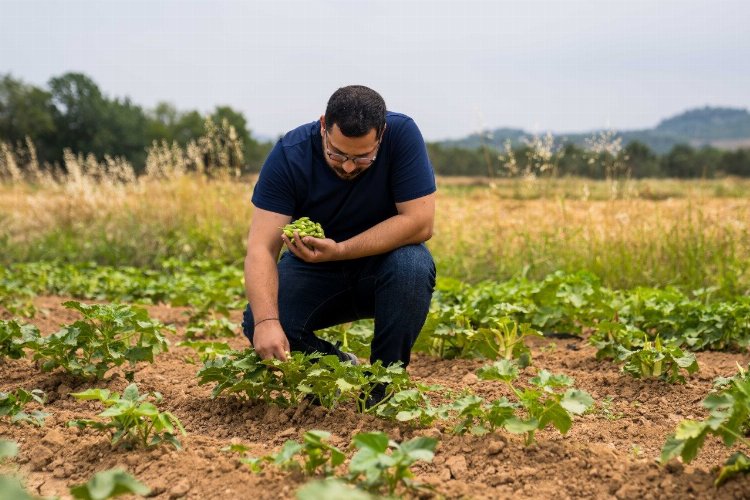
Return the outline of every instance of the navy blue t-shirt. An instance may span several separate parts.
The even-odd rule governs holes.
[[[301,126],[291,131],[278,141],[263,165],[251,200],[258,208],[297,218],[305,216],[321,224],[327,237],[339,242],[350,238],[397,214],[395,203],[409,201],[435,192],[436,187],[433,167],[428,158],[425,143],[417,126],[411,118],[403,114],[388,112],[386,116],[387,125],[374,164],[352,180],[340,179],[325,162],[319,121]]]

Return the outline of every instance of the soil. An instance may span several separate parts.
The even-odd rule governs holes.
[[[522,437],[501,432],[483,436],[454,436],[447,422],[424,430],[359,414],[351,406],[329,411],[312,405],[286,409],[229,397],[210,398],[212,386],[199,386],[195,375],[199,366],[185,361],[193,352],[187,348],[171,347],[169,352],[159,355],[154,365],[139,365],[135,377],[141,391],[158,391],[165,397],[159,407],[178,416],[187,431],[181,452],[166,444],[152,449],[113,450],[108,437],[94,431],[69,428],[66,423],[73,418],[94,418],[102,409],[99,403],[77,401],[68,394],[97,386],[120,392],[129,384],[118,369],[105,381],[80,383],[59,370],[43,374],[29,358],[0,362],[0,391],[22,388],[44,390],[49,398],[44,410],[51,414],[43,427],[0,421],[0,438],[18,441],[20,455],[3,469],[18,470],[29,490],[40,495],[66,498],[69,486],[87,481],[95,472],[120,466],[151,487],[154,499],[254,498],[293,498],[295,490],[309,479],[298,474],[269,467],[255,474],[234,455],[219,450],[230,443],[247,444],[254,456],[276,452],[286,439],[299,439],[306,430],[321,429],[332,433],[332,443],[344,449],[356,432],[381,429],[398,442],[422,434],[440,439],[434,461],[415,466],[416,480],[429,484],[435,491],[421,497],[474,498],[632,498],[655,499],[750,498],[750,475],[733,479],[718,489],[713,486],[716,467],[732,453],[716,439],[709,439],[695,461],[687,466],[676,460],[663,467],[656,463],[663,443],[681,419],[706,417],[701,404],[715,377],[735,375],[738,364],[747,366],[748,354],[708,352],[697,353],[701,371],[682,385],[632,378],[610,362],[594,360],[595,350],[582,339],[536,339],[532,346],[534,366],[575,377],[576,386],[589,392],[597,402],[596,409],[576,419],[569,433],[563,437],[553,429],[537,433],[537,444],[525,448]],[[473,372],[485,363],[480,360],[441,360],[415,353],[409,371],[413,379],[457,390],[468,388],[487,399],[503,394],[498,383],[479,381]],[[32,321],[46,335],[79,318],[77,313],[61,307],[62,297],[38,297],[35,304],[41,310]],[[148,306],[151,316],[176,327],[171,344],[179,342],[187,322],[186,308]],[[235,348],[245,348],[248,342],[239,334],[228,342]],[[239,311],[231,319],[240,323]]]

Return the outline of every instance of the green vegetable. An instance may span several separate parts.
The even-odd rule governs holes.
[[[321,225],[319,223],[311,221],[308,217],[301,217],[295,221],[281,228],[284,235],[288,237],[294,245],[294,234],[296,230],[301,238],[307,237],[306,236],[318,238],[325,238],[325,235]]]

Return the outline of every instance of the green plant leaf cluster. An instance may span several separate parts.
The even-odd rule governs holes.
[[[15,320],[0,320],[0,360],[4,357],[8,357],[12,359],[19,359],[25,356],[24,348],[36,346],[40,340],[40,332],[36,326],[29,324],[22,324]]]
[[[677,345],[663,345],[660,338],[656,337],[654,341],[646,341],[641,349],[636,350],[621,354],[618,359],[625,361],[623,370],[637,378],[662,378],[671,383],[684,382],[686,378],[680,373],[683,369],[690,375],[698,371],[699,367],[695,355],[689,352],[685,353]]]
[[[317,480],[307,483],[297,490],[296,495],[297,500],[318,500],[322,499],[331,500],[373,500],[381,498],[379,495],[375,496],[353,486],[338,478],[329,478],[324,480]]]
[[[102,266],[95,263],[79,264],[55,262],[41,262],[19,263],[0,269],[0,283],[7,283],[11,293],[22,289],[26,295],[53,294],[81,299],[114,301],[128,303],[156,304],[163,303],[175,306],[190,306],[194,308],[195,321],[217,314],[228,316],[229,311],[241,308],[245,304],[242,266],[231,266],[217,261],[195,260],[187,262],[169,258],[162,262],[159,269]]]
[[[399,486],[403,486],[408,489],[413,489],[419,486],[413,480],[412,465],[419,461],[432,462],[437,444],[437,440],[426,437],[417,437],[400,444],[389,439],[387,435],[381,432],[367,432],[354,435],[353,444],[358,450],[351,460],[349,466],[349,480],[354,482],[366,490],[372,492],[380,492],[384,490],[390,495],[394,494]]]
[[[709,411],[709,416],[701,421],[686,419],[678,424],[674,434],[670,435],[663,446],[660,459],[663,464],[678,456],[688,463],[694,460],[709,435],[718,436],[728,448],[738,443],[750,453],[750,441],[746,437],[750,427],[750,373],[740,368],[739,373],[729,379],[719,379],[717,384],[718,390],[708,395],[701,404]],[[716,480],[718,486],[737,473],[750,471],[750,459],[745,452],[737,452],[730,457],[721,469]]]
[[[221,342],[194,340],[190,340],[188,341],[182,341],[177,344],[178,347],[185,347],[193,349],[198,355],[201,362],[215,359],[218,356],[228,356],[233,350],[227,343]],[[192,364],[196,362],[194,359],[186,358],[186,361]]]
[[[235,338],[239,325],[231,321],[225,317],[221,317],[204,320],[193,317],[185,332],[185,338],[189,340],[199,339]]]
[[[304,433],[302,443],[291,440],[287,440],[278,454],[263,458],[280,467],[290,469],[301,469],[307,476],[318,475],[328,476],[334,473],[335,468],[343,463],[346,457],[343,452],[336,447],[326,442],[331,437],[329,432],[318,430],[311,430]]]
[[[624,363],[623,370],[636,378],[660,378],[670,383],[684,382],[686,378],[682,374],[682,369],[691,375],[699,370],[697,360],[693,352],[684,352],[674,340],[665,344],[659,336],[652,338],[642,331],[634,327],[617,322],[603,322],[589,340],[598,350],[596,355],[597,359],[611,359],[615,361]]]
[[[15,316],[32,317],[36,314],[36,309],[33,303],[33,298],[37,295],[30,287],[16,276],[8,276],[0,270],[0,308],[4,308],[11,314]]]
[[[74,376],[102,379],[109,369],[128,363],[131,370],[138,362],[145,361],[153,363],[155,355],[168,350],[168,342],[161,330],[170,329],[158,321],[150,318],[145,309],[128,305],[108,304],[97,304],[87,305],[72,300],[62,304],[67,308],[80,312],[84,318],[47,337],[41,338],[31,347],[34,352],[34,359],[40,361],[42,369],[46,371],[61,367]],[[132,372],[126,372],[127,377],[132,380]]]
[[[346,402],[353,402],[361,412],[396,416],[397,412],[392,406],[388,406],[388,411],[380,410],[391,397],[416,387],[402,366],[396,365],[385,367],[379,361],[372,365],[352,365],[350,361],[343,362],[335,355],[292,353],[286,361],[274,360],[262,360],[251,347],[243,351],[233,351],[228,355],[206,360],[198,374],[199,384],[216,383],[212,392],[213,398],[223,393],[238,394],[253,400],[258,400],[283,406],[297,405],[305,398],[312,398],[323,407],[332,408]],[[366,403],[377,383],[387,387],[386,397],[382,403],[368,408]]]
[[[387,434],[380,432],[365,432],[354,435],[350,448],[357,450],[349,462],[347,474],[339,475],[343,479],[371,493],[386,493],[392,496],[399,487],[407,489],[415,489],[420,486],[413,481],[412,466],[419,461],[431,462],[438,442],[434,438],[419,437],[400,443],[390,440]],[[336,468],[344,463],[346,457],[341,450],[325,442],[330,436],[330,432],[315,430],[306,432],[301,443],[293,440],[287,440],[278,453],[258,458],[244,457],[243,462],[250,464],[254,471],[259,471],[263,462],[287,469],[299,469],[309,476],[316,475],[330,476],[336,472]],[[224,448],[230,451],[247,451],[243,446]],[[340,484],[334,487],[336,491],[352,491]]]
[[[46,401],[46,395],[41,389],[34,389],[30,391],[20,388],[11,392],[0,392],[0,416],[9,416],[12,423],[24,422],[36,425],[40,427],[44,425],[44,420],[50,414],[39,410],[28,412],[24,411],[24,407],[29,403],[33,401],[40,405],[44,405]]]
[[[369,358],[371,353],[371,344],[374,334],[374,321],[370,318],[349,323],[345,323],[316,331],[316,335],[337,345],[342,351],[353,353],[361,358]]]
[[[477,370],[477,376],[482,380],[498,381],[506,385],[512,394],[513,400],[503,397],[488,403],[479,396],[468,394],[452,402],[451,410],[459,421],[453,431],[460,434],[467,432],[480,435],[501,428],[509,432],[526,435],[526,445],[532,444],[535,439],[535,432],[551,425],[562,434],[567,434],[572,424],[573,416],[582,414],[593,405],[593,400],[587,392],[573,388],[574,379],[562,374],[552,374],[545,370],[539,370],[537,375],[528,380],[528,387],[523,388],[518,385],[519,371],[518,365],[510,360],[503,359]]]
[[[136,384],[130,384],[123,392],[122,397],[117,393],[112,393],[106,389],[90,389],[83,392],[70,394],[78,400],[94,400],[102,402],[106,409],[96,416],[107,420],[103,422],[87,419],[72,420],[67,425],[82,428],[91,427],[100,431],[112,433],[111,441],[113,445],[122,444],[129,447],[139,446],[146,447],[154,446],[164,442],[171,444],[177,449],[181,449],[181,445],[176,436],[176,429],[185,435],[185,431],[178,418],[169,412],[160,412],[154,403],[146,400],[150,397],[158,404],[162,398],[160,393],[140,395]]]
[[[69,488],[73,498],[81,500],[104,500],[126,494],[132,494],[144,496],[149,495],[151,489],[121,469],[116,468],[96,473],[87,483]]]

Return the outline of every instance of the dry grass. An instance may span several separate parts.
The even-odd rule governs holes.
[[[521,274],[536,278],[559,269],[569,270],[588,269],[600,275],[609,286],[620,287],[673,284],[689,288],[717,286],[727,293],[750,293],[750,199],[707,196],[718,184],[649,182],[653,191],[678,191],[682,197],[662,199],[568,199],[553,193],[591,186],[590,192],[607,192],[606,182],[601,187],[587,180],[537,181],[553,183],[541,188],[554,195],[538,199],[513,199],[513,183],[466,187],[454,180],[439,179],[438,208],[434,238],[428,243],[437,259],[439,274],[469,281],[504,278]],[[252,212],[250,198],[254,180],[207,179],[204,175],[182,174],[159,180],[146,177],[129,183],[93,182],[84,175],[78,181],[41,186],[22,183],[0,185],[0,246],[4,262],[55,259],[98,262],[115,265],[154,266],[165,257],[208,258],[238,263],[244,258],[244,243]]]

